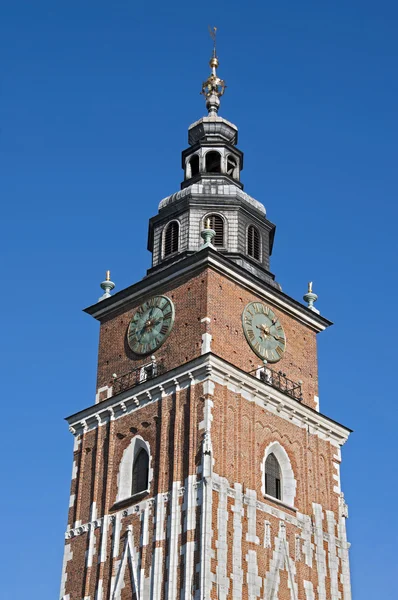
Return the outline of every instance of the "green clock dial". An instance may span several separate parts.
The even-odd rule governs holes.
[[[134,314],[128,327],[127,338],[129,346],[134,353],[140,355],[144,355],[153,352],[159,348],[170,334],[174,321],[174,306],[171,300],[165,296],[155,296],[141,305]]]
[[[242,315],[242,323],[245,336],[249,344],[255,353],[261,358],[271,363],[275,363],[281,359],[286,349],[286,337],[282,326],[275,314],[269,307],[260,302],[251,302],[245,308]]]

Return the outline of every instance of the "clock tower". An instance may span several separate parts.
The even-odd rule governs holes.
[[[285,294],[269,268],[276,227],[268,220],[264,205],[245,192],[241,178],[243,154],[238,148],[238,127],[217,114],[226,85],[217,75],[218,61],[215,50],[210,61],[211,74],[201,87],[209,113],[188,128],[188,148],[182,152],[183,179],[179,191],[161,200],[157,214],[149,220],[148,248],[152,254],[152,266],[142,280],[114,294],[109,272],[101,285],[105,294],[85,311],[100,323],[96,401],[67,419],[74,438],[74,454],[60,598],[64,600],[228,600],[351,600],[346,524],[347,510],[340,484],[341,448],[351,431],[322,413],[319,406],[316,335],[332,324],[314,306],[315,296],[310,285],[303,304]]]

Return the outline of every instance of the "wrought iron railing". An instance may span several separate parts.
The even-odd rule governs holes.
[[[250,373],[258,378],[266,384],[274,388],[296,400],[302,402],[302,391],[301,382],[295,382],[287,378],[285,373],[281,371],[277,372],[267,366],[251,371]]]
[[[163,372],[163,364],[155,361],[152,362],[120,376],[114,376],[113,381],[113,395],[115,395],[132,388],[148,380],[152,379],[162,372]]]

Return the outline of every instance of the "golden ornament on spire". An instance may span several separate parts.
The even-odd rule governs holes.
[[[224,94],[226,87],[225,81],[219,78],[216,71],[219,64],[218,58],[216,52],[216,38],[217,28],[215,27],[211,28],[209,25],[209,32],[213,42],[213,52],[209,64],[212,70],[210,75],[204,83],[203,81],[201,94],[205,96],[206,100],[206,105],[210,114],[217,114],[220,103],[219,98]]]

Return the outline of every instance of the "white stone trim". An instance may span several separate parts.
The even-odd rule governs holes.
[[[201,355],[206,354],[211,351],[212,334],[208,333],[204,333],[203,335],[202,333],[202,338]]]
[[[264,540],[263,547],[266,548],[271,548],[271,525],[269,521],[265,519],[264,524]]]
[[[168,600],[177,600],[177,573],[179,556],[178,555],[178,540],[181,533],[181,508],[179,502],[179,490],[181,486],[180,482],[173,482],[171,496],[171,511],[168,517],[168,527],[169,549],[167,561],[168,579],[167,577],[168,587],[168,592],[167,596]]]
[[[234,514],[233,519],[233,536],[232,553],[233,557],[232,561],[233,565],[233,579],[232,596],[234,600],[241,600],[242,596],[243,579],[242,558],[242,540],[243,536],[242,527],[242,518],[244,514],[244,510],[242,500],[242,485],[237,483],[234,484],[235,496],[235,503],[232,508]]]
[[[309,581],[305,580],[304,581],[304,588],[306,596],[306,599],[304,600],[316,600],[315,597],[313,587],[313,583]]]
[[[160,600],[161,596],[162,584],[162,577],[163,555],[163,548],[156,546],[154,549],[152,563],[152,570],[151,593],[151,600]]]
[[[323,527],[322,522],[324,517],[321,504],[313,503],[313,509],[315,520],[314,529],[314,533],[316,557],[316,562],[318,577],[318,600],[326,600],[326,555],[324,547]]]
[[[65,595],[67,578],[67,563],[73,558],[73,554],[70,543],[65,544],[63,560],[62,575],[61,581],[60,598],[61,600],[65,600],[69,597],[69,593],[67,596]]]
[[[330,600],[339,600],[338,578],[339,564],[339,560],[337,555],[336,542],[336,529],[335,516],[332,511],[326,510],[326,514],[329,538],[328,543],[328,560],[331,586],[330,590],[331,596]]]
[[[261,463],[261,490],[264,496],[266,496],[265,485],[265,463],[269,455],[273,453],[279,464],[281,473],[281,501],[285,504],[293,508],[294,508],[294,503],[296,492],[297,483],[294,476],[289,457],[286,451],[280,443],[275,441],[268,445],[265,451],[263,459]]]
[[[134,542],[132,530],[132,526],[128,525],[124,548],[121,561],[119,561],[119,567],[115,579],[113,591],[111,596],[112,600],[120,600],[121,590],[124,586],[124,580],[125,572],[128,562],[131,572],[131,583],[132,591],[135,592],[137,600],[140,600],[140,592],[138,582],[137,552],[134,546]]]
[[[226,600],[228,593],[230,582],[227,571],[228,557],[228,545],[227,532],[229,516],[227,505],[227,495],[228,481],[224,478],[220,478],[219,498],[217,512],[217,528],[218,534],[216,542],[216,557],[217,559],[216,574],[218,589],[218,596],[219,600]]]
[[[132,497],[132,488],[133,466],[136,457],[141,449],[143,449],[147,452],[149,459],[148,484],[148,490],[153,476],[153,468],[151,468],[152,460],[149,443],[144,440],[141,436],[137,435],[132,438],[132,439],[129,445],[124,452],[119,466],[119,470],[117,480],[117,495],[116,502]]]
[[[248,597],[251,600],[255,600],[260,596],[260,592],[262,584],[262,578],[258,575],[257,552],[254,550],[249,550],[246,556],[247,566],[247,575]]]
[[[95,531],[95,526],[90,526],[89,535],[89,544],[88,551],[86,554],[86,564],[87,568],[92,566],[93,562],[93,558],[95,551],[96,540]],[[90,520],[92,524],[96,520],[97,516],[96,502],[93,502],[91,506],[90,515]]]
[[[247,506],[248,526],[248,530],[246,536],[246,541],[251,542],[257,545],[259,544],[259,538],[256,531],[256,508],[257,495],[255,490],[246,489]]]
[[[191,541],[186,543],[181,549],[181,553],[184,552],[185,554],[185,561],[184,578],[183,589],[180,596],[183,600],[184,598],[188,599],[193,597],[192,590],[194,574],[194,562],[195,542]]]
[[[340,497],[340,503],[339,510],[340,514],[338,522],[338,538],[340,541],[340,547],[338,552],[341,562],[341,571],[340,580],[343,586],[343,600],[351,600],[351,592],[350,569],[349,562],[349,543],[347,542],[346,527],[346,520],[348,513],[347,507],[342,494]]]
[[[107,394],[106,397],[107,398],[108,398],[112,396],[113,387],[111,386],[104,386],[100,388],[98,388],[95,398],[95,402],[97,405],[100,401],[100,396],[105,390]]]

